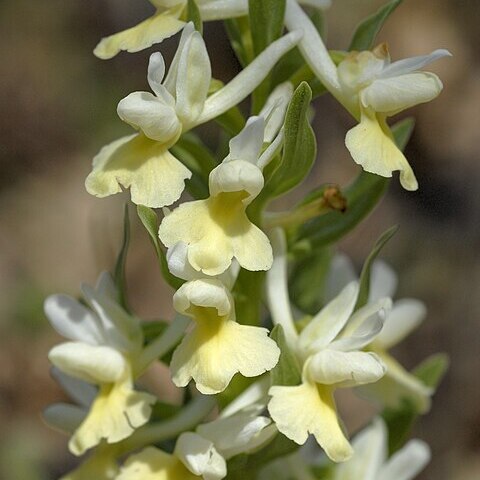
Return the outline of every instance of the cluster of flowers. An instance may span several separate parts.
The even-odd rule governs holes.
[[[311,433],[330,461],[334,479],[408,480],[424,467],[430,454],[427,445],[414,440],[387,460],[387,427],[379,417],[349,443],[337,411],[334,396],[335,389],[355,387],[366,397],[384,407],[396,408],[407,398],[419,413],[428,411],[433,390],[397,362],[387,351],[417,327],[426,314],[424,305],[410,298],[392,303],[397,277],[387,265],[376,260],[371,269],[365,297],[365,280],[359,279],[348,258],[339,254],[332,259],[323,282],[323,308],[311,317],[291,304],[288,281],[288,255],[285,222],[295,216],[303,222],[305,210],[269,215],[264,211],[252,221],[249,208],[282,166],[278,161],[291,134],[285,121],[295,99],[294,85],[287,80],[273,88],[256,115],[250,116],[237,134],[231,136],[226,158],[208,170],[208,198],[185,202],[169,211],[167,207],[179,200],[193,171],[175,154],[178,142],[193,128],[224,115],[255,91],[285,54],[297,46],[311,70],[322,84],[360,123],[347,133],[346,145],[354,160],[366,171],[388,178],[398,169],[402,187],[415,191],[418,182],[386,122],[387,117],[438,96],[443,86],[435,74],[419,71],[426,64],[449,53],[444,50],[391,63],[386,46],[342,55],[337,66],[304,8],[323,9],[330,3],[325,0],[285,0],[283,22],[290,32],[270,43],[226,86],[212,79],[210,60],[202,35],[188,19],[193,9],[202,21],[244,18],[253,3],[245,0],[152,0],[157,12],[139,25],[102,40],[94,51],[99,58],[111,58],[120,51],[138,52],[182,31],[178,48],[167,73],[162,54],[151,54],[147,78],[152,92],[133,92],[118,103],[118,116],[138,131],[104,147],[95,158],[85,188],[96,197],[105,197],[129,188],[133,204],[163,209],[164,216],[157,234],[165,249],[169,274],[179,282],[172,303],[178,315],[154,340],[146,340],[142,321],[124,307],[121,291],[110,274],[102,273],[95,288],[84,286],[82,302],[65,295],[53,295],[45,302],[45,312],[54,328],[69,341],[52,348],[49,355],[55,376],[75,403],[51,405],[44,416],[51,425],[70,433],[69,450],[77,456],[94,449],[85,462],[63,479],[172,480],[203,478],[209,480],[226,478],[235,460],[252,458],[280,441],[303,446]],[[159,358],[168,363],[174,385],[186,388],[192,381],[199,393],[171,417],[159,413],[162,420],[149,422],[158,406],[156,395],[139,390],[135,382]],[[255,272],[263,283],[265,270],[265,298],[277,336],[272,335],[253,318],[236,318],[234,287],[242,271]],[[317,478],[299,452],[293,450],[273,462],[250,468],[243,478]],[[236,374],[254,380],[220,410],[215,395],[226,391]],[[294,381],[275,381],[284,368],[299,375]],[[216,410],[215,420],[201,423]],[[261,299],[245,300],[259,307]]]

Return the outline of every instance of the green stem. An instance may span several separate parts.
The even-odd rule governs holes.
[[[186,431],[194,429],[212,410],[216,405],[216,399],[212,396],[204,396],[202,395],[197,397],[184,407],[180,413],[168,420],[154,424],[147,425],[139,429],[129,438],[121,443],[121,451],[124,453],[173,438]]]
[[[162,335],[160,335],[146,347],[141,353],[135,365],[134,374],[135,378],[141,375],[151,363],[164,355],[174,347],[181,339],[185,330],[190,322],[189,318],[181,316],[177,316],[170,324]]]

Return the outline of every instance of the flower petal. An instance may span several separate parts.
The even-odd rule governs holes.
[[[157,97],[166,105],[174,108],[175,104],[175,99],[162,84],[163,79],[165,75],[165,64],[164,59],[161,53],[156,52],[150,55],[148,67],[147,79],[150,87]]]
[[[426,308],[423,302],[415,299],[403,299],[395,302],[392,310],[387,316],[382,330],[374,342],[384,349],[388,349],[399,343],[421,324],[426,315]]]
[[[190,281],[204,278],[203,274],[192,267],[188,260],[188,245],[183,242],[179,242],[167,250],[166,256],[170,272],[179,278]],[[223,283],[227,288],[231,289],[238,275],[240,266],[237,261],[233,261],[230,267],[223,273],[215,277]]]
[[[341,89],[337,73],[337,69],[328,52],[318,32],[313,24],[306,14],[298,4],[296,0],[287,0],[285,16],[285,25],[291,31],[296,30],[304,32],[298,47],[315,74],[330,91],[335,96],[339,95]]]
[[[57,403],[47,407],[43,412],[43,417],[46,423],[52,428],[68,434],[72,435],[86,417],[87,411],[78,406],[65,403]]]
[[[427,444],[422,441],[414,439],[410,441],[399,451],[395,453],[383,467],[379,470],[378,480],[411,480],[427,465],[430,459],[430,450]]]
[[[67,374],[90,383],[94,384],[115,382],[121,378],[127,368],[125,359],[118,351],[106,346],[94,346],[78,342],[67,342],[56,346],[51,349],[48,355],[49,360],[58,368]]]
[[[210,314],[209,318],[205,318],[197,323],[191,332],[187,334],[175,351],[170,365],[173,382],[180,387],[186,386],[192,378],[196,382],[197,389],[203,394],[214,394],[223,391],[237,372],[246,377],[256,377],[272,369],[277,363],[280,352],[274,341],[268,337],[268,331],[264,328],[241,325],[231,320],[215,319],[214,315]]]
[[[221,163],[210,172],[209,179],[209,188],[211,197],[216,196],[222,193],[240,193],[242,198],[239,198],[243,205],[248,205],[260,192],[264,185],[264,178],[260,169],[254,164],[244,160],[238,159],[232,159]],[[257,139],[263,139],[263,130]],[[247,156],[256,154],[253,152],[247,152]],[[249,195],[244,195],[245,191]]]
[[[416,377],[407,371],[392,357],[385,353],[378,353],[387,369],[385,376],[377,382],[359,389],[361,395],[378,402],[384,407],[397,408],[401,407],[404,399],[408,400],[413,403],[418,412],[425,413],[430,409],[432,389],[426,386]]]
[[[271,143],[275,138],[283,125],[287,109],[290,101],[293,95],[293,85],[287,81],[277,86],[268,97],[266,103],[258,115],[265,118],[265,125],[264,142]]]
[[[345,143],[355,162],[362,166],[365,171],[386,177],[391,177],[393,171],[400,170],[400,184],[407,190],[414,190],[418,189],[418,184],[414,174],[407,160],[401,151],[395,144],[390,131],[384,119],[379,119],[375,113],[362,109],[361,120],[359,124],[347,132]]]
[[[328,347],[331,349],[346,351],[358,350],[368,345],[378,336],[382,329],[387,311],[390,311],[392,303],[389,297],[374,303],[369,303],[355,312],[349,320],[338,339],[333,341]]]
[[[305,382],[298,386],[274,386],[270,388],[269,393],[272,397],[268,405],[268,409],[280,432],[292,440],[301,445],[305,443],[309,434],[313,434],[329,458],[336,462],[347,461],[351,456],[353,451],[339,424],[336,409],[331,388],[323,386],[318,386],[310,382]]]
[[[336,466],[334,480],[351,480],[355,479],[368,480],[378,480],[378,472],[387,457],[387,431],[384,423],[380,418],[376,418],[371,426],[366,428],[356,435],[352,442],[354,453],[350,460]]]
[[[298,333],[296,329],[289,297],[288,286],[288,274],[287,249],[285,233],[283,229],[275,228],[270,234],[274,254],[272,267],[267,273],[266,290],[269,309],[274,325],[282,325],[286,340],[290,348],[294,351],[298,340]]]
[[[176,142],[182,130],[182,125],[178,117],[172,101],[166,102],[154,95],[148,92],[133,92],[119,102],[117,109],[117,113],[122,120],[136,129],[140,130],[150,139],[163,143],[167,148]]]
[[[229,151],[228,160],[242,160],[256,165],[258,159],[263,146],[264,133],[265,127],[265,119],[261,116],[253,116],[248,118],[247,123],[240,133],[231,139],[229,143]]]
[[[119,470],[116,459],[116,452],[112,450],[110,446],[101,446],[85,460],[75,469],[64,476],[62,476],[60,480],[116,480]]]
[[[198,476],[192,474],[175,455],[168,454],[154,447],[149,447],[136,454],[130,456],[125,463],[115,480],[198,480]]]
[[[76,455],[81,455],[87,450],[97,445],[104,439],[109,443],[116,443],[128,437],[139,427],[145,424],[150,417],[152,404],[156,403],[156,397],[146,393],[133,390],[130,380],[127,378],[117,383],[102,386],[96,399],[92,405],[88,415],[72,437],[69,443],[69,450]]]
[[[282,37],[271,44],[232,80],[217,92],[207,98],[203,112],[197,120],[196,125],[202,124],[220,115],[239,103],[249,95],[264,79],[279,59],[296,45],[301,37],[301,32],[295,31]]]
[[[307,325],[302,331],[299,338],[299,351],[305,354],[312,351],[320,349],[332,342],[345,325],[353,311],[358,295],[358,282],[351,282],[341,291],[339,295],[327,304]]]
[[[199,2],[199,7],[201,14],[202,20],[206,21],[219,20],[224,20],[229,18],[233,18],[241,16],[248,15],[248,0],[209,0],[206,2]]]
[[[214,443],[193,432],[186,432],[181,434],[177,440],[174,453],[193,474],[200,476],[207,480],[221,480],[227,475],[227,467],[226,462],[222,455],[218,452]]]
[[[92,345],[96,345],[104,343],[105,339],[105,333],[98,318],[89,310],[76,300],[66,295],[58,294],[49,296],[44,303],[44,310],[46,315],[54,329],[61,335],[71,340],[83,342]]]
[[[195,307],[199,307],[215,309],[218,315],[222,317],[228,317],[234,314],[234,310],[233,299],[230,293],[220,281],[213,279],[203,278],[198,280],[190,281],[182,285],[175,293],[173,299],[173,304],[176,311],[182,314],[195,318]]]
[[[389,116],[393,115],[418,104],[429,102],[438,96],[442,90],[443,86],[438,76],[432,73],[424,72],[418,72],[385,79],[377,79],[370,85],[361,91],[360,95],[361,101],[364,107],[373,109],[374,111],[384,113]]]
[[[183,47],[182,53],[179,59],[176,86],[176,111],[183,125],[184,129],[189,129],[202,112],[210,85],[212,76],[209,56],[203,39],[200,33],[196,31],[191,34]]]
[[[396,272],[385,262],[381,260],[375,260],[371,269],[369,295],[369,302],[375,302],[386,297],[393,298],[397,288],[398,278]]]
[[[153,141],[142,135],[134,135],[132,136],[124,137],[104,147],[93,160],[93,169],[86,180],[86,188],[89,193],[98,197],[104,197],[121,192],[120,185],[126,188],[131,187],[131,196],[134,203],[156,208],[172,204],[179,198],[185,187],[185,179],[191,178],[191,172],[167,150],[162,144]]]
[[[180,241],[188,245],[188,261],[194,269],[210,276],[222,274],[230,265],[234,254],[231,240],[221,224],[211,215],[210,200],[200,200],[182,204],[164,218],[159,228],[159,238],[168,249]]]
[[[353,263],[350,258],[346,255],[339,253],[334,256],[331,262],[325,285],[325,290],[324,297],[326,302],[328,302],[337,296],[346,285],[351,282],[357,280],[357,275]]]
[[[226,460],[232,457],[247,450],[255,439],[265,427],[272,423],[268,417],[258,416],[254,413],[247,412],[243,412],[229,417],[216,419],[212,422],[198,426],[196,430],[202,437],[211,441]]]
[[[442,49],[437,49],[429,54],[425,55],[411,57],[394,62],[384,69],[381,75],[382,78],[396,77],[400,75],[404,75],[421,69],[425,66],[443,57],[452,56],[448,50]]]
[[[148,48],[154,44],[158,43],[180,31],[185,24],[177,18],[179,14],[178,9],[155,14],[137,25],[128,29],[112,35],[101,40],[94,50],[94,54],[99,58],[104,59],[108,59],[113,57],[123,50],[133,53]]]
[[[56,367],[52,367],[51,372],[52,377],[60,384],[63,390],[67,393],[69,397],[82,407],[88,408],[94,400],[97,394],[97,388],[86,382],[70,376],[64,373]]]
[[[332,350],[324,350],[314,355],[308,362],[308,371],[310,376],[316,383],[324,385],[333,385],[336,387],[349,387],[376,382],[385,374],[386,369],[381,360],[375,353],[369,352],[343,352]]]
[[[262,230],[246,219],[244,223],[244,227],[239,235],[235,236],[232,240],[234,255],[242,267],[250,271],[264,271],[269,269],[272,265],[273,259],[272,249],[268,238]]]
[[[143,336],[141,326],[139,320],[126,312],[118,303],[107,296],[103,295],[84,283],[81,288],[84,298],[100,320],[105,334],[105,339],[104,344],[112,347],[117,350],[124,352],[133,352],[137,351],[142,347],[143,341]]]

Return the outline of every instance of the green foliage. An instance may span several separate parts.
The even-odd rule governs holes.
[[[306,82],[302,82],[294,93],[286,113],[284,126],[285,134],[283,153],[279,161],[274,164],[268,166],[265,174],[267,178],[265,187],[261,195],[265,198],[271,198],[279,196],[289,191],[301,183],[312,167],[316,156],[316,142],[314,133],[309,121],[309,108],[312,95],[311,90]]]
[[[377,34],[378,34],[385,22],[393,11],[399,6],[402,0],[391,0],[377,11],[377,12],[370,16],[359,24],[356,29],[349,47],[349,51],[358,50],[356,51],[368,50],[373,48]]]
[[[253,47],[255,55],[259,55],[264,49],[281,36],[283,29],[285,10],[285,0],[249,0],[249,18]]]
[[[168,326],[167,322],[163,320],[156,320],[154,321],[150,321],[141,323],[144,340],[144,345],[146,346],[158,337],[164,333]]]
[[[262,298],[263,288],[265,277],[265,271],[254,272],[243,269],[241,269],[233,289],[233,293],[235,300],[237,322],[252,325],[260,325],[261,320],[260,313],[260,309]]]
[[[153,209],[142,205],[137,205],[137,214],[148,233],[155,250],[159,263],[160,269],[164,279],[172,288],[177,289],[183,284],[183,281],[170,273],[164,251],[163,251],[158,238],[158,232],[159,224],[157,215]]]
[[[226,19],[224,23],[228,37],[229,37],[230,43],[240,63],[243,68],[253,60],[254,56],[252,40],[250,32],[249,21],[248,17],[239,17],[241,18]]]
[[[359,292],[355,308],[357,310],[367,304],[369,296],[371,279],[371,268],[375,259],[385,245],[392,237],[396,232],[398,228],[397,226],[393,226],[383,233],[376,242],[372,250],[365,261],[361,273],[359,283]]]
[[[450,364],[448,355],[442,353],[438,353],[430,356],[418,365],[412,372],[419,379],[428,387],[436,389],[445,375],[448,369]]]
[[[388,408],[382,412],[382,416],[387,426],[388,432],[389,453],[392,454],[402,447],[405,443],[418,416],[414,403],[404,398],[400,407],[394,409]]]
[[[249,21],[254,55],[257,56],[274,41],[282,35],[285,10],[285,0],[249,0]],[[258,113],[264,104],[270,92],[270,73],[252,94],[252,113]]]
[[[391,454],[400,449],[408,439],[412,428],[420,413],[418,412],[414,402],[404,397],[400,406],[396,408],[388,408],[383,411],[382,415],[386,423],[389,433],[389,452]],[[435,390],[439,385],[447,370],[449,365],[449,360],[446,354],[439,353],[429,357],[419,364],[412,372],[420,380],[427,386]]]
[[[151,421],[155,422],[162,421],[166,420],[181,412],[182,406],[180,405],[175,405],[160,401],[156,400],[158,401],[152,407]]]
[[[309,255],[300,259],[294,266],[290,278],[290,283],[289,288],[296,305],[304,312],[313,315],[317,313],[323,307],[324,303],[321,293],[324,291],[325,283],[330,266],[332,255],[330,248],[320,248]]]
[[[225,480],[238,480],[251,479],[255,478],[255,473],[262,467],[276,459],[294,453],[299,447],[297,444],[279,432],[272,441],[266,446],[257,452],[250,455],[242,454],[234,457],[228,461],[227,466],[228,474]]]
[[[352,184],[345,189],[344,194],[347,201],[347,207],[345,212],[334,211],[321,216],[304,224],[297,231],[290,235],[289,242],[291,250],[305,254],[338,241],[348,233],[369,215],[382,198],[387,189],[390,179],[368,173],[362,170]],[[392,126],[392,132],[399,148],[404,149],[413,130],[414,119],[408,118]],[[319,191],[324,188],[322,185]]]
[[[281,325],[277,325],[273,328],[270,336],[277,344],[281,351],[280,357],[278,363],[270,373],[272,385],[291,386],[300,384],[301,380],[301,371],[299,363],[294,352],[291,351],[286,341],[283,329]]]
[[[127,311],[128,309],[128,305],[126,287],[126,275],[125,273],[128,249],[130,241],[130,225],[128,205],[127,203],[124,208],[123,236],[122,243],[116,262],[114,273],[114,280],[118,291],[120,303]]]
[[[187,7],[187,20],[193,22],[196,30],[200,32],[202,35],[203,31],[203,26],[200,12],[195,0],[188,0]]]
[[[197,136],[192,133],[189,133],[182,136],[176,144],[171,148],[171,152],[192,172],[192,178],[186,181],[186,187],[191,195],[197,199],[207,197],[209,193],[208,188],[208,176],[210,172],[217,164],[216,159],[206,146],[199,140]]]

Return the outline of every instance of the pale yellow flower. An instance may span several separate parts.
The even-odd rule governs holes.
[[[318,443],[332,460],[338,462],[347,460],[352,454],[352,449],[342,429],[337,412],[334,397],[334,393],[337,388],[346,388],[374,382],[381,378],[385,373],[385,367],[379,357],[374,353],[361,351],[362,347],[371,342],[378,334],[382,327],[382,314],[390,305],[389,299],[384,299],[373,305],[368,305],[353,313],[358,294],[358,284],[354,282],[350,283],[312,319],[299,335],[296,331],[288,298],[286,271],[285,240],[282,232],[276,229],[271,236],[276,253],[273,268],[267,274],[267,292],[269,305],[284,305],[283,309],[271,308],[273,322],[283,326],[290,346],[297,356],[302,369],[302,377],[301,384],[296,386],[272,386],[269,391],[271,398],[268,409],[280,432],[299,444],[305,444],[309,434],[313,434]],[[356,326],[348,335],[340,335],[351,323]]]
[[[379,403],[384,407],[395,408],[401,407],[404,400],[411,401],[419,413],[425,413],[430,407],[433,389],[428,387],[414,375],[406,370],[388,351],[400,342],[422,323],[426,315],[426,307],[421,301],[411,298],[404,298],[394,302],[391,310],[387,313],[382,330],[374,340],[365,349],[375,352],[387,367],[386,375],[376,383],[359,388],[362,395]],[[373,303],[384,297],[394,298],[398,280],[395,271],[383,261],[378,260],[372,265],[369,298],[369,302]],[[336,295],[345,284],[356,279],[356,272],[350,260],[345,255],[338,255],[333,258],[331,269],[327,278],[327,285],[330,285],[330,296]],[[356,326],[351,324],[350,329]]]
[[[303,29],[303,35],[299,47],[309,65],[328,90],[349,110],[360,123],[347,133],[345,143],[355,162],[362,166],[365,171],[386,177],[391,177],[393,171],[399,171],[401,185],[408,190],[416,190],[418,186],[415,176],[405,156],[396,145],[386,119],[406,109],[436,98],[442,90],[442,81],[433,73],[419,71],[426,65],[440,58],[451,55],[447,50],[436,50],[428,55],[409,58],[392,63],[385,45],[381,45],[372,51],[352,52],[336,68],[320,36],[308,17],[297,4],[295,0],[287,0],[286,24],[289,29]]]
[[[198,480],[199,477],[188,470],[176,455],[169,454],[153,447],[148,447],[140,452],[129,457],[122,468],[120,473],[115,480]]]
[[[186,24],[185,19],[187,11],[187,0],[150,0],[156,10],[154,14],[137,25],[102,39],[94,50],[94,54],[101,59],[108,59],[113,57],[121,51],[138,52],[162,41],[180,31]],[[240,0],[240,5],[237,0],[195,0],[204,21],[232,18],[244,14],[246,0]]]
[[[169,205],[178,200],[184,189],[186,179],[191,177],[191,172],[168,151],[178,140],[181,134],[220,115],[239,103],[260,84],[279,58],[297,43],[301,35],[297,32],[286,35],[272,44],[223,88],[208,96],[212,76],[209,56],[202,35],[189,23],[184,28],[176,54],[167,74],[162,54],[158,53],[151,54],[148,70],[148,82],[152,92],[133,92],[119,102],[117,112],[121,119],[136,129],[140,133],[119,139],[104,147],[93,160],[93,168],[86,180],[86,190],[94,196],[104,197],[121,192],[122,188],[130,188],[132,202],[155,208]]]
[[[209,180],[210,195],[208,199],[184,203],[165,217],[160,226],[159,237],[166,247],[171,248],[181,241],[188,246],[188,261],[194,269],[208,275],[218,275],[228,269],[234,257],[243,268],[253,271],[269,269],[272,263],[271,247],[267,236],[247,218],[246,208],[264,187],[264,178],[258,164],[263,162],[261,155],[264,137],[264,118],[259,116],[250,118],[242,132],[230,141],[230,152],[226,159],[210,173]]]
[[[193,378],[199,391],[205,394],[219,393],[226,388],[236,373],[249,377],[258,376],[274,367],[278,360],[280,351],[274,341],[268,337],[268,332],[265,328],[243,325],[236,322],[233,298],[229,291],[218,279],[203,279],[186,282],[174,295],[174,308],[181,314],[188,316],[194,320],[194,325],[174,352],[170,366],[173,382],[180,387],[185,387]]]
[[[72,453],[79,456],[105,439],[109,443],[116,443],[131,435],[135,429],[146,423],[150,416],[152,404],[156,401],[155,397],[147,393],[136,391],[133,384],[133,361],[140,352],[143,344],[143,337],[139,321],[128,314],[118,305],[113,281],[108,274],[103,274],[95,290],[85,285],[82,291],[90,309],[70,297],[63,295],[53,295],[45,301],[45,313],[54,327],[58,332],[73,341],[63,343],[52,348],[49,353],[49,360],[68,377],[62,377],[61,381],[79,405],[59,404],[51,406],[45,413],[48,420],[73,431],[69,446]]]
[[[411,440],[388,459],[388,453],[387,430],[382,418],[376,418],[371,425],[357,434],[352,442],[355,452],[352,458],[348,461],[336,466],[333,472],[333,480],[412,480],[418,473],[424,469],[430,458],[430,449],[425,442],[415,439]]]

